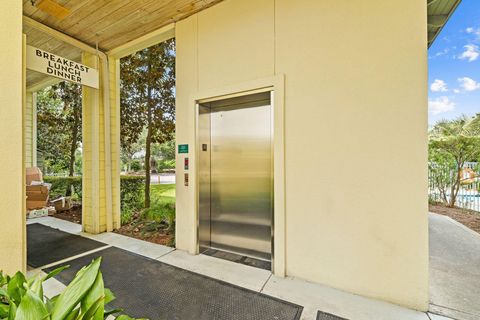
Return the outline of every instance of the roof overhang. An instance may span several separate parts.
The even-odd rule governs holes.
[[[54,0],[59,4],[64,6],[69,10],[69,14],[63,19],[59,19],[47,14],[35,6],[31,0],[23,0],[24,28],[28,44],[78,62],[81,60],[81,53],[87,47],[91,49],[96,47],[101,52],[124,52],[126,47],[140,47],[136,42],[149,35],[159,31],[168,26],[191,15],[221,2],[223,0],[187,0],[165,1],[152,0],[138,1],[123,0],[109,1],[72,0]],[[426,0],[428,8],[428,48],[432,44],[458,5],[462,0]],[[27,87],[36,89],[51,82],[48,76],[29,71],[27,75]]]
[[[427,20],[428,26],[428,47],[430,47],[447,22],[450,17],[453,13],[459,4],[460,4],[461,0],[427,0],[428,12],[428,16]]]
[[[119,53],[126,52],[125,47],[142,49],[139,40],[148,43],[145,37],[161,31],[168,35],[173,36],[172,30],[164,30],[176,22],[218,3],[223,0],[180,0],[170,1],[148,0],[137,1],[127,0],[103,1],[79,0],[54,0],[53,2],[65,7],[68,13],[65,17],[61,18],[50,15],[38,7],[37,2],[29,0],[23,0],[23,12],[24,18],[23,31],[27,37],[27,44],[80,63],[82,51],[89,48],[106,53]],[[38,88],[51,82],[46,75],[28,70],[27,77],[27,88]],[[157,34],[153,39],[162,39]]]

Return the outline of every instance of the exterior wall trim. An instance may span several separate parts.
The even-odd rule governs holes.
[[[213,100],[229,98],[245,95],[258,92],[273,91],[273,123],[274,121],[273,134],[274,139],[273,146],[274,168],[274,223],[273,246],[273,273],[277,276],[282,277],[286,277],[286,234],[285,221],[286,217],[285,210],[285,166],[284,121],[284,92],[285,88],[284,81],[284,75],[280,74],[272,77],[262,78],[254,80],[202,91],[194,95],[189,99],[191,107],[196,110],[198,102],[205,102]],[[195,243],[191,244],[195,254],[199,254],[198,240],[198,168],[195,164],[194,172],[195,182],[193,185],[195,189],[194,219],[195,227],[194,225],[195,234],[193,238]],[[195,113],[195,141],[197,141],[198,133],[198,109]],[[194,157],[197,165],[198,163],[199,150],[196,145]]]

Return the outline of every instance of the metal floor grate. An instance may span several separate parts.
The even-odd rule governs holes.
[[[27,225],[27,264],[32,267],[37,268],[83,253],[105,246],[106,244],[90,239],[83,237],[58,230],[38,223],[37,223]]]
[[[168,320],[172,319],[181,320],[222,320],[226,319],[245,320],[271,319],[282,320],[296,320],[300,319],[303,307],[211,278],[185,270],[120,249],[113,247],[67,262],[71,267],[55,277],[63,283],[68,283],[80,268],[96,257],[102,256],[102,272],[105,282],[105,286],[112,290],[117,298],[113,303],[113,307],[124,309],[125,313],[133,317],[144,317],[154,320]]]

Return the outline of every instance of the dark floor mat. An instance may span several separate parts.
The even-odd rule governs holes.
[[[57,279],[66,284],[72,279],[77,271],[97,256],[102,256],[102,270],[106,287],[112,290],[117,298],[112,307],[121,308],[129,315],[135,317],[144,317],[154,320],[231,320],[299,320],[303,307],[220,281],[188,271],[113,247],[69,262],[70,268],[57,275]]]
[[[36,223],[27,225],[27,264],[32,267],[37,268],[61,260],[101,247],[105,246],[106,244],[83,237],[58,230],[41,224]]]
[[[318,311],[316,320],[349,320],[347,319],[343,318],[327,313],[319,311]]]

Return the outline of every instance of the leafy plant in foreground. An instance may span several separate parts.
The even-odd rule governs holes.
[[[59,273],[69,266],[56,269],[43,277],[36,276],[28,280],[22,272],[17,272],[13,277],[5,276],[0,271],[0,320],[105,320],[109,315],[118,313],[122,310],[105,311],[105,306],[115,298],[112,292],[104,286],[103,278],[100,269],[101,258],[97,258],[89,265],[82,268],[62,293],[50,299],[45,297],[43,293],[43,282]],[[115,319],[122,320],[134,320],[126,315],[120,315]]]

